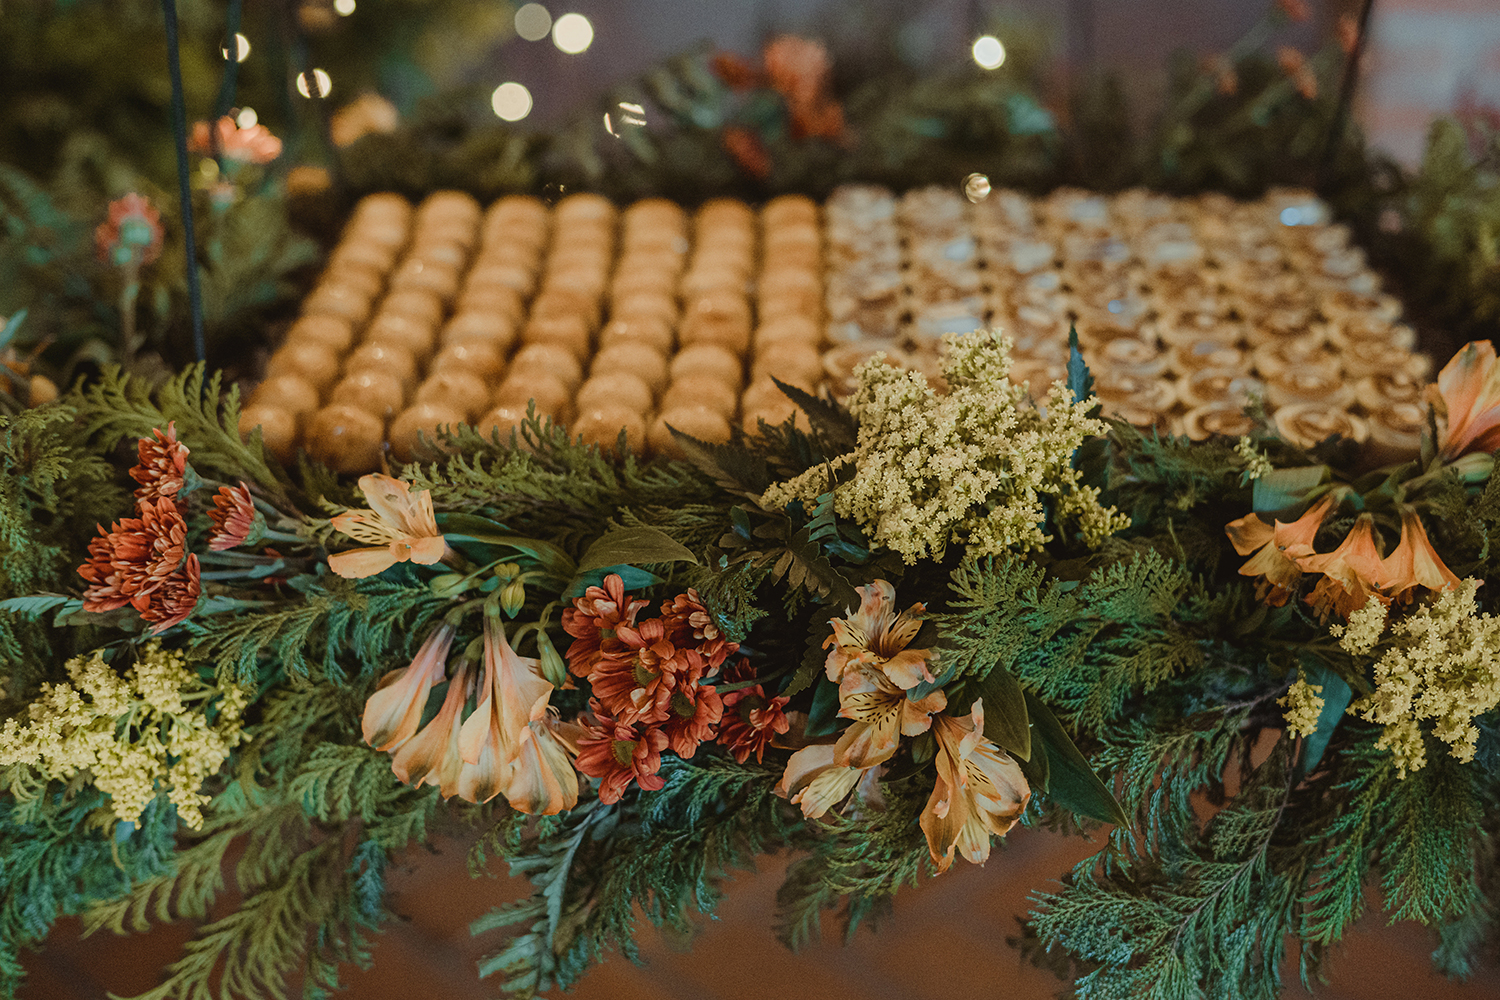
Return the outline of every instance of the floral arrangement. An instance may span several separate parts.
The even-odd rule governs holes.
[[[508,441],[454,426],[417,465],[347,484],[308,462],[286,470],[236,433],[238,397],[195,369],[152,391],[119,374],[2,422],[0,536],[8,550],[0,622],[4,699],[0,704],[0,978],[15,995],[21,948],[39,945],[58,916],[79,913],[89,929],[143,929],[153,919],[203,919],[221,895],[224,851],[245,842],[238,909],[202,926],[150,996],[284,996],[291,976],[332,989],[341,963],[366,961],[392,854],[454,821],[482,831],[471,861],[480,870],[497,854],[538,890],[476,922],[474,933],[508,935],[480,970],[522,996],[569,985],[612,948],[633,958],[636,915],[680,929],[715,905],[725,876],[763,850],[793,851],[776,934],[796,948],[832,909],[852,934],[905,886],[967,862],[1001,864],[992,844],[1040,826],[1109,831],[1098,854],[1037,897],[1023,947],[1063,967],[1080,996],[1277,995],[1288,940],[1298,942],[1304,979],[1362,911],[1377,880],[1391,915],[1436,928],[1438,968],[1462,977],[1494,928],[1500,631],[1482,585],[1497,578],[1500,363],[1488,342],[1465,347],[1430,390],[1431,428],[1417,460],[1375,469],[1333,439],[1305,452],[1263,430],[1239,440],[1153,438],[1096,413],[1080,356],[1040,409],[1008,382],[1008,340],[988,332],[949,339],[943,394],[875,359],[864,365],[849,409],[788,387],[803,416],[718,446],[680,437],[689,460],[651,462],[575,443],[545,420],[531,419]],[[133,439],[133,466],[111,464],[119,442]]]

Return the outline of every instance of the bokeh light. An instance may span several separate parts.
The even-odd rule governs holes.
[[[247,37],[241,33],[235,33],[235,61],[241,63],[247,59],[251,51],[251,45]],[[230,52],[227,44],[221,46],[221,56],[227,61],[230,57]]]
[[[529,115],[533,105],[532,95],[525,86],[516,82],[507,82],[502,84],[493,92],[491,104],[495,114],[503,120],[513,122],[522,120]]]
[[[332,86],[330,75],[324,70],[320,68],[315,69],[299,74],[296,81],[296,88],[303,98],[326,98],[331,94]]]
[[[552,28],[553,43],[562,51],[569,54],[579,54],[587,50],[591,44],[594,36],[594,31],[590,22],[584,15],[577,13],[567,13],[558,18]]]
[[[552,17],[546,7],[539,3],[526,3],[517,10],[514,17],[514,25],[518,36],[525,40],[534,42],[546,39],[553,26]]]
[[[356,9],[356,0],[334,0],[333,6],[336,13],[341,16],[350,16]]]
[[[240,129],[247,129],[255,126],[258,122],[258,113],[251,107],[245,107],[241,109],[236,117],[236,123]]]
[[[992,35],[984,35],[976,39],[972,47],[972,55],[975,62],[981,67],[988,70],[996,69],[1004,63],[1006,56],[1005,48],[1000,40]]]
[[[969,175],[964,179],[963,190],[966,198],[973,203],[979,203],[988,197],[992,190],[990,180],[985,174],[976,172]]]

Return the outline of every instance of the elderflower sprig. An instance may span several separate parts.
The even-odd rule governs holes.
[[[141,647],[137,661],[121,677],[104,658],[102,651],[67,662],[70,684],[43,684],[38,699],[28,707],[28,722],[10,718],[0,730],[0,767],[29,769],[43,780],[67,780],[88,771],[95,786],[110,796],[117,819],[137,825],[146,806],[164,789],[185,824],[197,830],[203,823],[201,808],[210,798],[199,791],[205,779],[218,771],[243,736],[241,714],[248,701],[248,690],[237,685],[206,684],[187,666],[182,652],[165,650],[155,641]],[[206,710],[216,708],[215,720],[210,722]],[[6,775],[13,785],[18,776]]]
[[[1318,721],[1326,700],[1322,696],[1323,686],[1309,683],[1300,676],[1290,687],[1286,695],[1276,703],[1286,708],[1284,716],[1288,732],[1294,736],[1309,737],[1316,731]]]
[[[1474,759],[1478,732],[1473,720],[1500,705],[1500,617],[1479,613],[1474,599],[1479,582],[1469,578],[1390,627],[1396,641],[1374,665],[1375,692],[1351,704],[1348,712],[1386,727],[1376,746],[1391,751],[1402,776],[1426,766],[1424,723],[1430,722],[1432,733],[1449,745],[1451,755],[1464,762]]]
[[[879,353],[857,369],[858,386],[849,406],[860,423],[856,450],[835,460],[835,469],[853,463],[856,475],[834,491],[834,512],[859,524],[873,542],[899,553],[908,564],[941,556],[949,544],[965,544],[976,555],[1038,548],[1052,539],[1040,528],[1045,519],[1044,497],[1054,498],[1057,519],[1076,523],[1084,542],[1093,547],[1130,524],[1129,517],[1098,503],[1098,490],[1081,486],[1071,457],[1087,437],[1106,433],[1107,424],[1088,415],[1092,401],[1075,401],[1062,381],[1053,385],[1045,415],[1029,403],[1025,388],[1010,383],[1010,339],[994,331],[943,337],[949,349],[942,370],[951,390],[942,396],[933,391],[921,374],[895,369]],[[828,469],[823,467],[771,487],[761,497],[762,506],[776,510],[795,500],[812,501],[826,489]]]
[[[1244,463],[1242,474],[1243,483],[1247,483],[1269,474],[1274,471],[1274,467],[1270,459],[1256,448],[1251,437],[1247,435],[1240,438],[1235,448],[1235,453]]]

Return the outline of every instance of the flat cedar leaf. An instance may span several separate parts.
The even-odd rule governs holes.
[[[36,594],[20,597],[11,598],[0,602],[0,611],[7,611],[23,615],[29,620],[35,620],[45,613],[61,606],[71,604],[75,606],[68,611],[81,609],[82,602],[64,595],[46,594]]]
[[[614,529],[595,540],[580,558],[577,570],[584,572],[605,566],[624,565],[638,565],[675,562],[699,563],[697,557],[687,548],[659,529],[647,526]]]
[[[796,695],[812,684],[824,671],[827,657],[824,642],[833,633],[829,622],[833,616],[831,608],[827,608],[828,615],[824,618],[820,612],[815,611],[809,630],[808,641],[801,664],[786,687],[781,693],[786,696]]]
[[[1305,660],[1300,668],[1308,683],[1321,686],[1324,703],[1317,720],[1315,731],[1304,740],[1302,758],[1297,766],[1299,775],[1311,774],[1318,766],[1340,721],[1352,697],[1350,685],[1336,673],[1316,661]]]
[[[1048,756],[1049,796],[1056,803],[1081,815],[1122,826],[1130,825],[1127,816],[1109,789],[1098,777],[1056,718],[1040,699],[1026,691],[1025,698],[1029,719]]]
[[[1094,380],[1081,353],[1076,326],[1070,326],[1069,341],[1069,358],[1067,368],[1067,384],[1075,402],[1081,402],[1093,396]]]
[[[1281,511],[1306,499],[1309,492],[1329,480],[1330,471],[1327,465],[1319,465],[1275,470],[1256,479],[1253,488],[1253,510],[1257,513]]]
[[[664,582],[662,578],[648,571],[629,565],[612,565],[597,568],[578,574],[570,583],[563,595],[563,600],[568,602],[583,595],[590,586],[602,586],[604,579],[613,573],[621,576],[624,588],[628,591],[641,589]]]
[[[855,450],[857,443],[858,424],[848,410],[834,402],[822,399],[801,389],[783,382],[773,376],[773,380],[780,390],[807,415],[810,425],[820,442],[835,455],[844,454]]]
[[[669,428],[674,438],[691,462],[725,488],[759,496],[770,486],[773,480],[764,458],[737,444],[715,444],[697,439],[674,428]]]
[[[978,683],[976,693],[983,700],[984,736],[1012,755],[1024,760],[1030,760],[1032,753],[1031,732],[1025,694],[1015,677],[1003,666],[997,665]]]

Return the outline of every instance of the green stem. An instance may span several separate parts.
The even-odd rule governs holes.
[[[119,306],[120,311],[121,333],[120,355],[122,368],[129,371],[133,364],[136,338],[136,309],[140,290],[139,271],[139,262],[133,258],[124,268],[125,281],[122,288]]]

